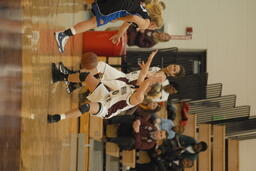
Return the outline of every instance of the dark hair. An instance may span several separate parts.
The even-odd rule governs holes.
[[[176,78],[183,77],[185,76],[185,70],[184,66],[178,64],[180,67],[180,72],[175,75]]]
[[[171,76],[168,72],[167,67],[170,65],[176,65],[180,66],[180,70],[178,74],[177,72],[174,77],[177,78],[186,76],[185,75],[185,70],[184,66],[183,66],[179,64],[170,64],[166,67],[161,69],[160,71],[163,71],[165,73],[166,77],[170,77]]]
[[[206,151],[208,147],[207,143],[203,141],[199,142],[200,145],[201,143],[201,152]]]
[[[175,82],[169,81],[170,83],[169,84],[177,90],[179,89],[179,85]]]
[[[171,95],[179,93],[178,92],[177,88],[176,87],[178,86],[174,86],[171,84],[169,84],[161,88],[166,92],[170,94]],[[167,89],[169,89],[172,88],[176,90],[177,91],[171,94],[171,92]],[[177,85],[177,84],[176,83],[176,85]]]

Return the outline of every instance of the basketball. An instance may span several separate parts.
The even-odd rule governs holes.
[[[90,70],[97,67],[98,62],[97,55],[95,53],[91,52],[87,52],[85,53],[84,53],[81,59],[81,67],[86,69]]]

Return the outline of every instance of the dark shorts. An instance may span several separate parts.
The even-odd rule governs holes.
[[[96,16],[97,26],[101,26],[106,24],[116,19],[127,16],[128,15],[130,15],[130,13],[125,10],[122,10],[118,11],[105,15],[101,13],[99,7],[97,3],[93,3],[92,6],[92,11],[95,16]]]

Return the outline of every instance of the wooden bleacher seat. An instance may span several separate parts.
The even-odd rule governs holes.
[[[212,147],[213,151],[213,161],[212,165],[213,171],[225,171],[225,126],[213,125],[213,143]]]
[[[106,145],[106,154],[114,157],[119,157],[119,153],[120,149],[119,149],[118,145],[113,143],[107,142]],[[118,125],[112,124],[114,125],[107,125],[106,132],[106,136],[109,137],[116,137],[117,135],[117,131]]]
[[[119,157],[119,153],[120,155],[119,150],[120,150],[117,144],[109,142],[107,142],[106,145],[106,154],[114,157]]]
[[[101,140],[103,136],[103,119],[95,116],[93,116],[91,114],[90,119],[90,138],[93,138],[94,140],[101,141]]]
[[[149,163],[151,160],[147,152],[145,151],[139,151],[138,153],[137,151],[138,160],[137,158],[137,163],[142,164]]]
[[[84,1],[88,4],[91,4],[95,1],[93,0],[86,0]]]
[[[239,141],[237,140],[227,140],[228,155],[227,158],[227,171],[239,171]]]
[[[208,145],[208,149],[206,151],[199,153],[198,166],[198,171],[211,171],[211,130],[212,126],[209,124],[200,124],[199,127],[199,132],[198,141],[203,141],[207,143]]]
[[[196,133],[197,123],[196,125],[197,121],[197,116],[194,114],[189,114],[188,117],[188,121],[186,127],[185,125],[185,129],[183,133],[183,134],[189,136],[196,138]],[[197,169],[197,165],[195,161],[194,164],[192,168],[187,168],[183,170],[187,171],[196,171]]]
[[[107,154],[114,157],[119,157],[121,154],[122,159],[121,161],[123,166],[127,166],[133,168],[135,167],[136,163],[136,150],[125,150],[121,152],[118,151],[120,151],[119,146],[113,143],[107,142],[106,145],[106,154]],[[109,137],[116,137],[117,135],[117,131],[118,125],[114,124],[112,125],[107,125],[106,132],[106,136]]]
[[[117,133],[118,125],[116,124],[110,124],[112,125],[107,125],[106,132],[106,136],[109,137],[117,137]]]
[[[196,122],[197,124],[196,118],[197,120],[197,116],[194,114],[189,114],[188,117],[188,121],[186,126],[185,127],[183,134],[189,136],[196,138],[196,130],[197,126]]]
[[[135,168],[136,162],[136,150],[125,150],[123,151],[122,152],[122,162],[123,166],[127,166],[133,168]]]

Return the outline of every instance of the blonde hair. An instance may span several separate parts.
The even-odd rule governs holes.
[[[154,84],[152,85],[150,90],[148,91],[147,95],[147,99],[153,99],[161,96],[162,85],[159,83]]]
[[[159,3],[162,7],[164,11],[166,7],[166,4],[162,1],[161,1]]]
[[[161,4],[159,3],[151,3],[147,5],[146,8],[148,12],[151,19],[151,22],[154,22],[158,28],[161,28],[163,25],[164,24],[162,14],[163,12],[163,8]]]
[[[158,36],[157,37],[153,35],[153,38],[156,43],[163,42],[169,42],[167,41],[171,40],[171,35],[165,32],[158,32]],[[160,34],[167,34],[169,37],[169,39],[163,40],[158,37],[159,35]]]

